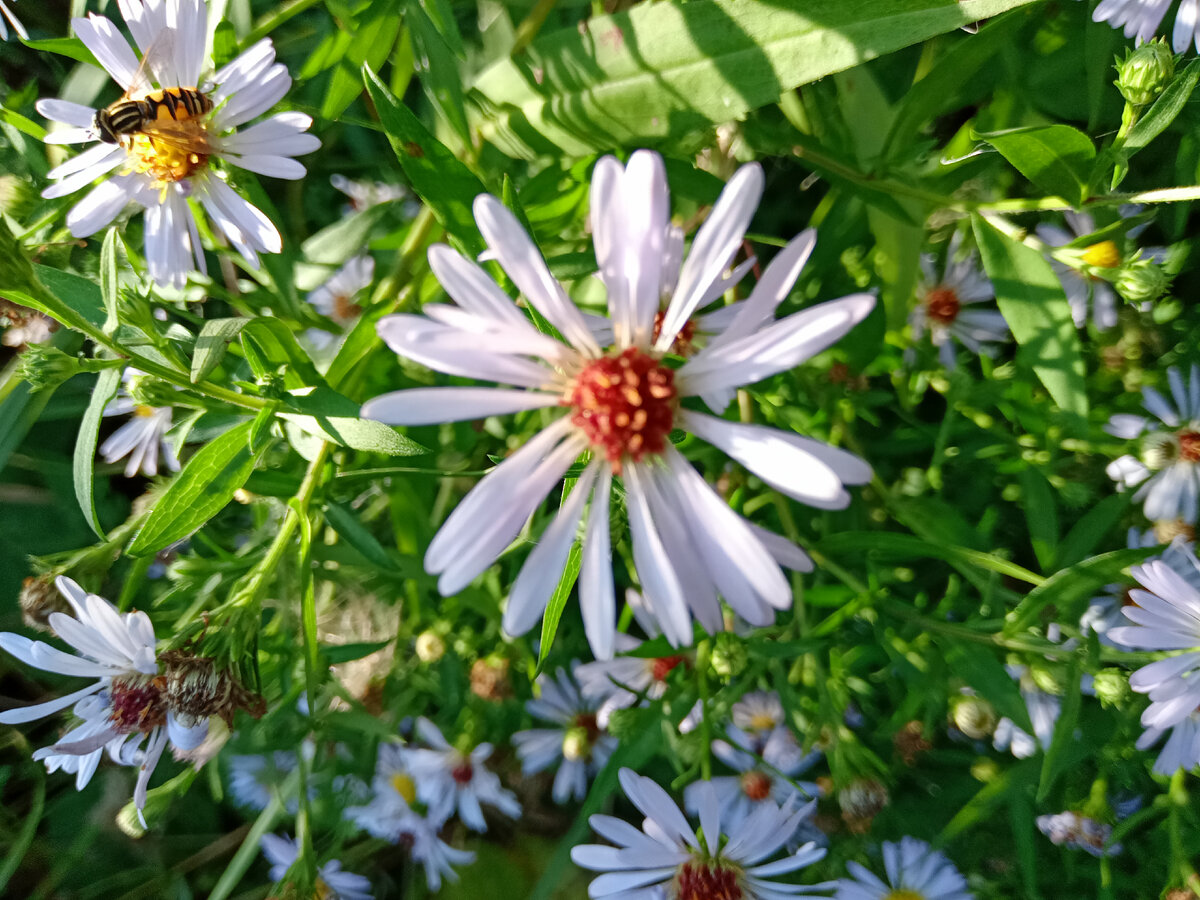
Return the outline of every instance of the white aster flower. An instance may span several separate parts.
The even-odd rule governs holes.
[[[1148,749],[1170,730],[1170,736],[1154,768],[1164,774],[1173,774],[1177,768],[1192,769],[1200,760],[1200,718],[1196,713],[1200,705],[1200,591],[1164,560],[1152,560],[1131,570],[1141,588],[1130,591],[1131,603],[1123,608],[1124,616],[1134,624],[1110,629],[1108,635],[1117,645],[1131,649],[1187,651],[1150,663],[1130,675],[1130,685],[1135,691],[1147,694],[1151,701],[1140,720],[1147,729],[1137,743],[1138,749]],[[1200,566],[1192,556],[1190,562],[1194,568]]]
[[[379,749],[369,802],[362,806],[348,807],[344,812],[345,817],[373,836],[408,847],[414,860],[424,868],[429,889],[437,892],[444,878],[456,882],[458,877],[452,866],[474,863],[475,853],[454,848],[440,839],[438,832],[443,820],[434,821],[413,809],[418,802],[416,783],[408,767],[409,750],[397,744],[382,744]]]
[[[559,727],[523,730],[512,735],[512,742],[522,763],[522,770],[527,776],[559,764],[551,795],[556,803],[563,804],[572,799],[583,800],[587,794],[588,780],[600,771],[617,745],[616,739],[604,733],[598,722],[596,705],[585,701],[576,685],[564,669],[559,668],[554,679],[543,675],[537,680],[541,695],[526,703],[526,709],[533,717],[555,724]]]
[[[354,324],[361,314],[362,308],[355,300],[359,293],[372,283],[374,272],[374,258],[362,254],[349,260],[319,287],[308,295],[307,300],[321,315],[329,319],[344,331]],[[321,329],[310,329],[306,334],[318,349],[322,349],[332,342],[333,338],[328,332]]]
[[[595,661],[578,666],[575,671],[584,698],[597,706],[597,723],[602,728],[607,728],[613,712],[646,702],[661,699],[666,692],[668,675],[679,665],[688,661],[687,655],[672,655],[664,657],[617,656],[611,659]],[[618,633],[614,638],[615,649],[623,654],[639,649],[643,642],[628,635]]]
[[[145,806],[149,779],[169,741],[179,751],[191,751],[202,743],[208,732],[208,718],[189,724],[168,708],[165,687],[158,675],[153,627],[143,611],[121,614],[105,599],[85,592],[72,580],[60,576],[55,583],[75,614],[51,613],[49,623],[54,632],[77,652],[72,656],[47,644],[12,633],[0,633],[0,647],[26,664],[49,672],[97,678],[93,684],[49,702],[0,712],[0,723],[12,725],[33,721],[75,705],[74,714],[83,721],[52,746],[35,752],[33,758],[45,760],[51,771],[58,769],[77,774],[77,787],[85,786],[105,749],[114,761],[140,768],[133,800],[139,811]]]
[[[8,36],[7,28],[4,21],[7,20],[22,40],[28,40],[28,35],[23,25],[15,16],[3,0],[0,0],[0,40],[7,40]]]
[[[981,269],[974,253],[961,256],[962,233],[956,231],[950,239],[944,266],[940,276],[933,255],[923,255],[921,259],[922,279],[917,292],[918,302],[910,314],[909,321],[914,343],[922,340],[927,332],[943,366],[948,369],[955,367],[956,355],[951,338],[956,339],[973,353],[991,355],[995,349],[994,345],[1009,340],[1009,329],[999,310],[964,309],[969,306],[993,300],[995,295],[993,286]],[[914,356],[911,350],[905,357],[911,362]]]
[[[598,835],[618,846],[592,844],[576,846],[571,853],[572,860],[582,868],[605,873],[592,880],[587,896],[594,898],[610,897],[682,900],[717,898],[724,900],[776,900],[783,897],[818,893],[829,889],[833,884],[803,885],[775,882],[775,876],[793,872],[821,859],[826,851],[810,843],[800,847],[794,854],[767,863],[816,807],[814,802],[796,810],[790,803],[782,808],[772,802],[763,802],[752,815],[733,827],[723,817],[720,803],[711,785],[703,783],[697,793],[699,832],[691,825],[664,789],[651,780],[623,767],[618,780],[630,800],[645,817],[641,831],[622,820],[606,815],[592,815],[588,821]]]
[[[1080,620],[1079,626],[1081,634],[1096,633],[1101,644],[1107,646],[1119,646],[1108,636],[1108,631],[1127,622],[1122,610],[1130,601],[1130,591],[1127,585],[1119,584],[1105,585],[1104,593],[1092,599]],[[1192,562],[1195,558],[1194,543],[1187,536],[1180,534],[1173,538],[1160,558],[1193,587],[1200,589],[1200,571]],[[1127,548],[1132,549],[1155,546],[1160,543],[1153,530],[1142,531],[1132,526],[1127,532]]]
[[[1056,845],[1065,845],[1071,848],[1084,850],[1095,857],[1112,856],[1121,853],[1123,848],[1121,844],[1108,845],[1112,832],[1112,825],[1098,822],[1075,811],[1065,811],[1060,813],[1040,816],[1035,819],[1038,829]]]
[[[581,519],[585,522],[579,596],[586,634],[598,660],[613,654],[616,612],[609,528],[609,496],[615,476],[624,482],[635,565],[652,612],[673,645],[691,643],[693,614],[711,633],[724,629],[718,593],[751,624],[764,625],[791,602],[791,588],[779,565],[809,570],[812,562],[793,544],[746,521],[731,509],[669,441],[671,430],[681,428],[722,449],[776,490],[819,509],[843,509],[851,498],[843,485],[869,481],[870,467],[845,451],[785,431],[727,421],[681,406],[683,398],[700,397],[718,404],[729,391],[787,370],[836,342],[869,313],[875,298],[864,294],[824,303],[763,326],[763,321],[795,281],[811,235],[795,239],[772,260],[735,321],[677,369],[662,359],[736,253],[763,188],[761,168],[746,164],[730,181],[694,240],[656,335],[655,324],[662,291],[669,201],[663,163],[659,155],[639,150],[624,168],[611,156],[598,161],[592,183],[591,223],[601,278],[607,290],[614,345],[604,349],[517,220],[496,198],[481,194],[474,203],[475,218],[494,258],[563,340],[541,334],[479,266],[442,244],[430,248],[430,267],[458,306],[426,304],[424,316],[390,315],[377,328],[397,353],[448,374],[511,384],[517,388],[437,387],[402,391],[376,398],[363,406],[363,415],[393,424],[422,425],[538,409],[561,409],[563,414],[482,480],[456,508],[430,545],[424,562],[446,596],[461,591],[506,549],[579,455],[592,454],[572,492],[519,573],[504,611],[503,629],[521,635],[537,624],[558,581]]]
[[[790,736],[784,723],[784,711],[777,692],[772,691],[754,691],[745,694],[731,706],[731,721],[749,740],[747,747],[757,753],[762,753],[767,743],[776,731],[781,730]]]
[[[268,755],[232,755],[229,759],[228,787],[230,795],[236,804],[260,811],[266,808],[288,774],[296,768],[298,758],[294,752],[280,750]],[[286,807],[293,815],[298,806],[298,798],[292,797],[287,800]]]
[[[1108,330],[1116,325],[1118,304],[1116,292],[1109,282],[1051,256],[1049,260],[1065,291],[1076,327],[1083,328],[1087,324],[1089,305],[1092,312],[1092,319],[1098,331]],[[1097,230],[1091,214],[1069,211],[1063,214],[1067,228],[1045,223],[1036,226],[1036,234],[1050,247],[1062,247],[1081,237],[1092,234]],[[1120,251],[1113,241],[1103,241],[1080,250],[1080,262],[1085,266],[1112,270],[1121,264]]]
[[[457,811],[459,817],[468,828],[480,832],[488,830],[480,804],[492,805],[511,818],[520,817],[521,807],[514,794],[501,786],[498,776],[483,766],[493,751],[492,745],[485,743],[477,746],[467,755],[451,746],[433,723],[422,716],[417,722],[417,733],[431,748],[408,750],[404,759],[416,786],[416,797],[427,806],[431,821],[443,823]]]
[[[166,437],[172,425],[172,410],[168,407],[152,407],[137,403],[123,387],[106,406],[102,414],[106,417],[132,414],[132,418],[111,434],[99,448],[100,455],[109,463],[128,457],[124,473],[126,477],[132,477],[140,471],[147,477],[158,475],[160,451],[167,469],[172,472],[180,471],[180,463],[171,444]],[[127,369],[122,378],[127,382],[142,373]]]
[[[411,194],[405,186],[369,181],[356,181],[339,174],[330,175],[330,184],[340,192],[347,196],[350,202],[347,208],[348,212],[360,212],[384,202],[405,200],[410,198]]]
[[[1029,673],[1026,666],[1006,666],[1011,676],[1019,681],[1021,694],[1026,706],[1034,733],[1030,735],[1019,727],[1010,718],[1004,717],[997,723],[993,736],[993,746],[1000,751],[1008,750],[1018,759],[1027,758],[1050,747],[1056,723],[1061,711],[1061,698],[1043,691],[1038,687]]]
[[[1143,387],[1143,401],[1146,411],[1159,420],[1165,428],[1157,427],[1150,417],[1130,414],[1115,414],[1103,429],[1111,435],[1128,440],[1141,438],[1141,459],[1127,454],[1110,463],[1106,470],[1109,477],[1118,483],[1119,489],[1138,488],[1133,500],[1144,503],[1143,511],[1147,518],[1157,521],[1179,520],[1188,525],[1195,525],[1200,507],[1200,419],[1200,367],[1192,365],[1187,383],[1177,367],[1167,369],[1171,402],[1153,388]]]
[[[764,802],[771,802],[780,807],[790,803],[795,807],[820,796],[822,792],[817,784],[809,782],[795,782],[796,777],[806,771],[823,756],[818,750],[804,755],[794,738],[786,729],[774,732],[761,752],[752,750],[750,746],[751,737],[732,724],[727,730],[729,741],[718,739],[712,742],[712,753],[720,760],[739,775],[713,777],[710,782],[697,782],[689,785],[684,794],[685,807],[689,813],[697,816],[705,784],[710,784],[721,806],[722,816],[729,827],[735,827],[748,817]]]
[[[327,900],[373,900],[370,880],[364,876],[342,870],[340,861],[332,860],[321,866],[317,873],[317,882],[314,886],[315,896]],[[283,879],[298,857],[301,850],[297,841],[281,835],[266,834],[261,838],[260,845],[264,856],[271,865],[269,877],[277,882]]]
[[[973,900],[973,894],[968,891],[966,881],[947,857],[923,841],[906,836],[899,843],[885,842],[882,846],[883,861],[887,879],[886,883],[855,861],[847,862],[847,867],[853,878],[839,880],[834,900]]]
[[[1122,28],[1126,38],[1136,38],[1140,45],[1154,37],[1173,0],[1101,0],[1092,15],[1095,22],[1109,22],[1113,28]],[[1200,52],[1200,0],[1180,0],[1172,35],[1172,46],[1175,53],[1184,53],[1193,42]]]
[[[136,133],[103,135],[118,142],[105,141],[94,109],[64,100],[40,100],[36,107],[43,116],[71,127],[49,133],[48,143],[99,143],[48,173],[59,182],[42,193],[47,198],[65,196],[103,178],[69,213],[66,221],[74,237],[87,237],[109,224],[131,201],[145,208],[145,256],[150,276],[161,285],[183,286],[190,271],[206,272],[199,230],[188,200],[196,200],[252,268],[258,268],[258,252],[280,252],[281,236],[264,214],[235,191],[212,164],[217,160],[270,177],[298,179],[306,170],[294,157],[319,148],[318,138],[304,133],[311,124],[311,117],[295,112],[279,113],[240,132],[235,129],[271,109],[286,93],[292,82],[284,65],[277,63],[270,38],[260,41],[212,76],[211,83],[200,83],[207,56],[208,15],[204,0],[120,0],[119,7],[141,54],[151,56],[141,69],[138,58],[112,21],[94,14],[72,20],[73,31],[132,100],[179,96],[179,88],[198,92],[212,108],[194,115],[187,107],[161,105],[153,133],[146,133],[144,121]]]

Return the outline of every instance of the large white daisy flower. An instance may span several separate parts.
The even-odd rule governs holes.
[[[318,869],[314,896],[327,900],[373,900],[370,880],[364,876],[342,870],[340,860],[330,860]],[[266,834],[261,838],[260,845],[264,856],[271,865],[269,877],[277,882],[283,879],[298,857],[300,850],[298,841],[281,835]]]
[[[345,817],[373,836],[395,843],[402,843],[408,846],[413,859],[424,867],[429,890],[439,890],[443,879],[456,882],[458,877],[452,866],[469,864],[475,861],[475,853],[454,848],[440,839],[439,830],[445,819],[435,821],[412,808],[418,803],[416,783],[408,767],[408,749],[396,744],[382,744],[379,749],[369,802],[362,806],[347,807],[344,812]]]
[[[866,483],[870,468],[848,452],[777,429],[731,422],[682,406],[684,398],[702,397],[719,409],[729,391],[788,370],[837,341],[870,312],[875,299],[865,293],[825,303],[766,325],[780,296],[789,293],[812,236],[797,238],[773,259],[735,320],[678,369],[665,364],[664,356],[735,255],[762,191],[762,169],[751,163],[735,174],[694,239],[665,315],[655,328],[662,288],[669,202],[663,161],[657,154],[639,150],[625,167],[609,156],[597,162],[591,192],[591,222],[601,279],[607,289],[614,344],[604,349],[513,214],[491,195],[478,196],[474,215],[490,251],[535,309],[562,335],[562,341],[541,333],[479,266],[442,244],[430,248],[430,266],[458,306],[425,305],[425,316],[393,315],[379,322],[379,333],[397,353],[449,374],[505,383],[517,388],[452,387],[406,390],[376,398],[363,407],[363,415],[393,424],[432,424],[537,409],[560,409],[563,414],[483,479],[453,512],[430,545],[424,561],[445,595],[459,592],[498,558],[580,454],[592,454],[573,490],[516,578],[501,624],[508,634],[525,634],[540,618],[559,579],[581,519],[586,521],[579,589],[585,629],[597,659],[613,654],[616,614],[609,527],[609,498],[614,477],[623,479],[635,564],[650,608],[672,644],[691,643],[693,614],[712,633],[724,628],[718,593],[751,624],[764,625],[791,602],[791,588],[779,564],[808,569],[812,563],[791,543],[753,525],[735,513],[671,444],[669,433],[681,428],[725,451],[775,489],[817,508],[844,508],[850,499],[844,485]]]
[[[59,182],[42,193],[49,198],[68,195],[103,178],[67,215],[67,224],[75,237],[88,237],[111,222],[131,201],[145,208],[145,257],[150,274],[157,283],[182,286],[191,270],[206,271],[199,233],[188,199],[198,202],[251,267],[257,268],[259,252],[280,252],[280,234],[264,214],[235,191],[212,165],[216,159],[262,175],[291,179],[303,177],[306,168],[293,158],[319,148],[318,138],[303,133],[312,124],[309,116],[292,112],[277,114],[240,132],[235,129],[266,112],[285,95],[292,82],[284,64],[277,63],[270,38],[259,42],[201,84],[201,74],[209,58],[205,38],[209,32],[205,0],[119,0],[119,7],[140,52],[150,57],[144,67],[111,20],[92,14],[72,21],[74,32],[132,100],[160,101],[154,132],[106,133],[97,122],[97,110],[65,100],[40,100],[36,107],[43,116],[71,127],[49,133],[48,143],[100,142],[48,173]],[[176,103],[181,87],[200,94],[211,109],[200,113],[197,101]]]
[[[1122,28],[1126,38],[1136,38],[1140,44],[1154,37],[1173,0],[1101,0],[1092,15],[1095,22],[1109,22],[1115,28]],[[1184,53],[1193,42],[1200,52],[1200,0],[1180,0],[1172,35],[1172,48],[1177,53]]]
[[[898,843],[886,842],[881,846],[887,882],[881,880],[863,866],[853,861],[847,862],[847,867],[854,879],[839,880],[834,900],[942,900],[972,900],[974,895],[967,890],[966,880],[946,856],[918,839],[906,836]]]
[[[583,800],[587,794],[588,781],[603,768],[617,743],[615,738],[604,733],[598,721],[596,704],[585,701],[578,687],[564,669],[559,668],[554,679],[542,674],[537,681],[541,695],[525,704],[527,711],[536,718],[553,723],[559,727],[523,730],[512,735],[512,742],[522,763],[522,771],[528,775],[559,764],[552,791],[554,801],[561,804],[573,799]]]
[[[51,771],[59,769],[76,774],[78,787],[86,785],[106,748],[113,761],[140,768],[133,799],[139,811],[145,806],[149,779],[169,741],[178,751],[194,751],[208,734],[208,718],[191,723],[168,708],[164,680],[158,674],[153,627],[143,611],[121,614],[106,599],[85,592],[72,580],[61,577],[55,582],[76,615],[54,612],[48,617],[52,631],[77,651],[74,656],[14,633],[0,633],[0,647],[29,666],[56,673],[97,678],[93,684],[57,699],[0,713],[0,723],[13,725],[33,721],[75,705],[74,715],[83,721],[51,747],[36,751],[33,758],[45,760]]]
[[[914,342],[921,341],[927,332],[944,368],[954,368],[956,360],[952,337],[973,353],[991,355],[996,345],[1009,339],[1010,331],[999,310],[966,309],[965,307],[993,300],[995,296],[994,288],[982,270],[974,253],[964,256],[961,252],[962,234],[956,231],[949,240],[945,264],[940,274],[933,255],[923,255],[921,261],[922,279],[917,292],[918,303],[910,313],[909,322]],[[906,357],[911,361],[914,354],[910,351]]]
[[[813,802],[797,810],[791,803],[781,807],[767,800],[748,817],[732,827],[723,817],[718,797],[710,784],[703,783],[697,792],[699,832],[692,826],[664,789],[651,780],[623,767],[618,780],[630,800],[646,818],[640,831],[621,819],[605,815],[592,815],[588,821],[598,835],[618,846],[590,844],[572,848],[571,859],[583,868],[604,873],[591,882],[587,896],[594,898],[671,898],[675,900],[716,897],[726,900],[775,900],[787,896],[810,895],[827,891],[833,884],[801,885],[773,881],[776,876],[793,872],[821,859],[826,851],[808,842],[793,854],[767,863],[816,807]]]
[[[8,34],[7,28],[5,24],[6,19],[13,27],[13,28],[22,40],[28,40],[28,35],[23,25],[15,16],[3,0],[0,0],[0,39],[7,40]]]
[[[484,763],[491,755],[493,748],[489,743],[479,744],[468,754],[453,748],[433,723],[423,717],[417,721],[417,733],[430,748],[405,751],[405,762],[415,784],[417,798],[427,806],[431,820],[442,824],[457,811],[459,817],[468,828],[480,832],[488,830],[480,804],[493,805],[508,817],[517,818],[521,813],[521,807],[514,794],[501,786],[498,776],[484,767]]]
[[[1116,459],[1105,470],[1121,489],[1138,488],[1133,500],[1144,503],[1143,510],[1147,518],[1157,521],[1178,519],[1189,525],[1196,525],[1200,502],[1200,418],[1200,367],[1192,365],[1187,383],[1178,368],[1170,367],[1167,373],[1171,396],[1170,402],[1154,388],[1143,387],[1144,407],[1151,416],[1121,414],[1113,415],[1103,430],[1114,436],[1128,440],[1141,437],[1142,450],[1141,459],[1128,454]],[[1150,416],[1160,421],[1164,427],[1158,427]]]

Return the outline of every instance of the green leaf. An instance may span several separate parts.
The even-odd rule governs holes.
[[[359,642],[343,644],[320,645],[320,654],[329,665],[336,665],[361,659],[387,647],[391,644],[392,639],[375,642]]]
[[[939,638],[937,639],[949,668],[996,708],[1000,715],[1010,719],[1025,732],[1032,733],[1033,729],[1026,704],[1017,683],[991,651]]]
[[[1117,525],[1130,505],[1131,493],[1116,493],[1104,498],[1090,508],[1075,524],[1062,541],[1059,547],[1055,565],[1056,569],[1074,565],[1092,553]]]
[[[1024,468],[1020,473],[1020,482],[1022,487],[1021,506],[1024,512],[1034,552],[1043,571],[1051,571],[1058,546],[1059,536],[1058,518],[1054,492],[1046,478],[1034,468]]]
[[[362,211],[343,218],[310,236],[301,246],[301,254],[307,262],[330,265],[340,265],[352,256],[362,252],[368,243],[368,237],[374,227],[398,205],[393,201],[385,201],[371,206]]]
[[[1046,750],[1036,797],[1038,803],[1044,802],[1057,779],[1072,761],[1079,763],[1079,759],[1071,760],[1069,751],[1073,745],[1077,745],[1076,732],[1081,709],[1082,693],[1080,688],[1082,671],[1080,661],[1077,657],[1072,662],[1059,716],[1054,725],[1050,745]]]
[[[581,544],[577,541],[571,546],[562,575],[549,601],[543,618],[538,661],[534,677],[541,673],[551,650],[561,617],[580,572],[581,564]]]
[[[35,140],[43,141],[47,133],[44,128],[26,117],[20,114],[0,106],[0,121],[10,125]]]
[[[121,369],[111,368],[100,372],[80,424],[73,457],[73,478],[76,497],[86,520],[98,537],[103,539],[107,536],[99,522],[94,503],[94,467],[99,427],[105,407],[116,392],[121,382]]]
[[[381,570],[392,573],[401,573],[406,571],[359,520],[358,516],[343,506],[335,503],[329,503],[325,508],[327,522],[343,539],[370,563]]]
[[[102,245],[100,261],[100,283],[102,299],[106,312],[106,317],[103,327],[105,334],[112,335],[119,324],[118,304],[119,300],[118,257],[119,230],[115,227],[110,227],[106,234]]]
[[[656,146],[685,134],[743,117],[749,111],[775,103],[794,88],[980,19],[1026,5],[1033,0],[974,0],[969,5],[936,0],[810,0],[786,5],[769,0],[693,0],[687,3],[647,3],[610,16],[592,16],[584,27],[565,29],[539,38],[524,53],[486,68],[475,80],[473,123],[483,136],[510,155],[531,158],[539,154],[577,155],[619,147]]]
[[[1016,564],[995,555],[958,546],[930,542],[910,535],[879,532],[841,532],[827,537],[820,542],[818,548],[822,553],[830,555],[855,554],[861,555],[864,551],[908,559],[932,558],[965,564],[1011,577],[1035,585],[1045,581],[1042,577]]]
[[[55,38],[35,40],[23,40],[22,43],[27,47],[36,51],[47,52],[63,56],[99,68],[99,64],[95,57],[79,38]]]
[[[363,67],[366,86],[401,166],[416,192],[430,207],[446,231],[458,239],[469,255],[477,256],[487,248],[474,222],[472,207],[475,197],[486,190],[476,176],[447,148],[434,137],[407,107],[395,98],[369,67]]]
[[[1067,125],[1054,124],[1014,129],[1002,132],[977,134],[977,137],[990,144],[1033,184],[1046,193],[1063,198],[1075,205],[1087,200],[1090,171],[1096,156],[1095,146],[1087,135]]]
[[[249,450],[248,441],[252,423],[245,422],[236,426],[205,445],[184,466],[161,497],[127,549],[130,555],[139,556],[157,552],[194,532],[227,505],[236,491],[243,486],[253,469],[255,460]]]
[[[280,410],[279,417],[311,434],[345,447],[400,456],[407,456],[428,453],[427,448],[401,435],[392,428],[380,422],[360,418],[358,404],[326,387],[304,389],[288,392],[287,407],[295,411]]]
[[[395,44],[401,25],[399,0],[375,0],[359,18],[353,29],[353,39],[344,48],[344,54],[334,72],[321,108],[321,118],[336,119],[361,94],[363,87],[359,72],[364,63],[377,70],[386,60]]]
[[[1166,129],[1184,109],[1200,81],[1200,59],[1192,61],[1183,71],[1177,75],[1150,108],[1130,130],[1121,149],[1127,158],[1146,146]]]
[[[323,380],[316,370],[309,356],[299,345],[294,334],[281,319],[264,317],[246,320],[241,330],[243,345],[251,340],[264,360],[277,367],[282,367],[285,385],[290,389],[302,388],[322,384]]]
[[[1038,252],[1011,239],[977,216],[974,220],[974,230],[985,269],[995,289],[998,305],[1020,348],[1017,360],[1033,369],[1058,407],[1066,413],[1068,430],[1077,435],[1086,434],[1088,407],[1084,364],[1078,335],[1062,285],[1049,264]]]
[[[206,321],[196,340],[194,354],[192,360],[190,377],[191,383],[200,383],[218,366],[225,355],[230,341],[234,339],[251,320],[243,318],[225,318]]]
[[[421,76],[421,83],[431,102],[445,118],[465,145],[471,145],[470,129],[467,121],[462,84],[457,62],[450,47],[417,0],[409,0],[406,6],[405,19],[417,58],[426,60],[425,70]]]

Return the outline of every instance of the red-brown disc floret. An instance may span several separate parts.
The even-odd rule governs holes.
[[[1189,430],[1179,433],[1178,438],[1180,449],[1180,460],[1188,462],[1200,462],[1200,433],[1194,431]]]
[[[618,474],[626,456],[637,463],[647,454],[659,454],[665,449],[674,420],[677,398],[673,371],[661,365],[658,359],[636,348],[629,348],[617,355],[602,358],[589,363],[578,376],[563,404],[573,407],[572,423],[581,429],[590,442],[612,465]]]
[[[677,666],[685,661],[685,657],[681,655],[671,656],[653,659],[651,672],[653,680],[657,682],[664,681],[669,673]]]
[[[682,865],[676,877],[677,887],[675,896],[680,900],[742,900],[745,895],[738,881],[738,874],[736,870],[698,861],[690,861]]]
[[[771,778],[765,773],[755,770],[750,770],[740,776],[740,784],[745,796],[754,801],[761,801],[767,799],[770,795],[772,785]]]
[[[460,785],[465,785],[470,783],[473,777],[473,768],[470,760],[464,759],[461,763],[452,769],[451,774],[454,781]]]
[[[134,681],[118,680],[113,682],[111,688],[111,712],[110,719],[122,734],[146,731],[166,723],[165,681],[161,676],[145,681]]]
[[[960,311],[961,303],[956,291],[949,286],[941,285],[929,291],[926,296],[925,302],[929,319],[943,325],[950,325],[955,321]]]

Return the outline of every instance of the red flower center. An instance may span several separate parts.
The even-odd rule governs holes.
[[[658,658],[654,659],[651,671],[653,680],[661,682],[665,680],[667,676],[673,669],[684,661],[685,657],[681,655]]]
[[[472,780],[473,774],[473,768],[469,760],[463,760],[460,764],[455,767],[451,772],[452,777],[455,782],[460,785],[466,785]]]
[[[770,795],[772,783],[770,777],[763,772],[752,770],[744,773],[740,778],[741,787],[746,796],[755,802],[767,799]]]
[[[1180,450],[1180,459],[1187,462],[1200,462],[1200,433],[1193,431],[1185,431],[1178,434]]]
[[[340,324],[346,324],[351,320],[358,317],[361,313],[361,307],[352,301],[351,297],[341,294],[337,294],[333,299],[331,319]]]
[[[146,681],[132,681],[118,680],[113,682],[111,688],[111,699],[112,711],[110,719],[121,733],[129,733],[146,731],[166,724],[165,680],[160,676]]]
[[[677,400],[673,370],[660,365],[657,359],[636,348],[629,348],[618,355],[593,361],[584,368],[563,403],[574,408],[572,422],[581,429],[596,450],[602,453],[618,474],[625,457],[639,462],[646,453],[659,454],[664,450],[672,427]]]
[[[574,723],[575,727],[582,729],[586,735],[589,746],[595,743],[601,734],[601,730],[598,724],[596,715],[593,713],[580,713],[575,716]]]
[[[950,325],[955,321],[960,311],[961,303],[955,290],[947,286],[941,285],[934,288],[927,293],[925,300],[928,318],[933,321],[945,325]]]
[[[678,332],[670,348],[670,352],[683,357],[690,357],[695,351],[694,339],[696,332],[696,325],[694,319],[689,319]],[[661,334],[662,326],[665,319],[665,311],[656,312],[651,340],[656,343]]]
[[[677,885],[675,897],[679,900],[742,900],[746,895],[738,883],[738,874],[735,870],[723,867],[715,863],[711,864],[695,861],[689,861],[681,866],[676,877]]]

